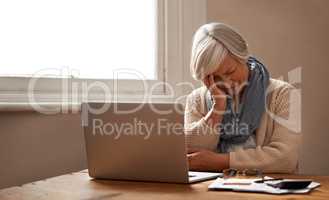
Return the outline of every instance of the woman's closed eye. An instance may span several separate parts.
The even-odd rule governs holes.
[[[227,76],[232,74],[236,71],[236,67],[232,67],[234,68],[230,68],[232,69],[228,71],[223,75]]]

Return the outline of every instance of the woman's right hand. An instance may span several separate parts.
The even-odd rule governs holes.
[[[222,121],[222,117],[226,109],[226,100],[227,96],[224,91],[219,88],[219,84],[225,85],[223,84],[225,83],[216,83],[213,75],[208,75],[203,81],[210,93],[213,100],[213,105],[211,109],[208,113],[205,118],[206,122],[212,126],[215,126]]]

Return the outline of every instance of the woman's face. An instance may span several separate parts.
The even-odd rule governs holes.
[[[218,65],[218,70],[213,73],[214,79],[218,87],[223,90],[226,94],[232,94],[232,93],[228,91],[232,91],[236,93],[241,93],[242,89],[246,84],[248,80],[249,71],[246,63],[244,63],[240,61],[234,57],[232,55],[228,54],[219,67]]]

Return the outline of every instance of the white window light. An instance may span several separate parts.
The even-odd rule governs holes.
[[[131,0],[89,0],[62,0],[58,1],[42,0],[13,0],[9,1],[0,1],[0,18],[1,30],[5,27],[17,31],[12,31],[13,36],[0,30],[0,102],[26,102],[28,90],[29,76],[40,68],[51,68],[48,74],[54,74],[53,72],[73,70],[73,76],[67,77],[63,76],[59,79],[47,78],[41,78],[34,90],[46,102],[56,102],[56,94],[62,92],[61,78],[68,78],[70,85],[73,81],[78,83],[100,81],[112,87],[116,81],[120,91],[129,94],[133,94],[137,92],[145,92],[140,80],[135,80],[136,76],[126,73],[120,73],[114,77],[111,71],[119,69],[124,72],[128,70],[142,72],[144,78],[150,86],[162,82],[175,86],[176,82],[184,81],[189,75],[189,61],[190,47],[193,33],[201,24],[206,22],[206,0],[145,0],[141,1]],[[111,32],[106,23],[110,22],[119,27],[129,20],[133,20],[131,27],[125,26],[118,31]],[[120,44],[117,51],[111,52],[108,46],[112,42]],[[131,47],[125,51],[126,45],[122,45],[118,38],[125,35],[125,43],[129,42]],[[27,39],[28,35],[35,40],[41,38],[43,42],[37,44]],[[166,94],[166,87],[160,85],[158,94]],[[58,20],[62,20],[63,24],[61,30],[53,30],[61,25],[54,23]],[[38,13],[30,7],[37,4],[38,9],[45,8]],[[81,34],[77,34],[84,29],[84,25],[93,28]],[[23,13],[27,14],[23,20],[30,23],[22,23],[17,19],[22,17]],[[55,14],[56,10],[62,10],[58,18],[50,16]],[[7,39],[16,36],[22,37],[16,41]],[[43,25],[44,29],[38,29],[37,20]],[[106,8],[106,5],[111,6],[117,5],[119,9]],[[16,16],[9,12],[10,8],[18,12]],[[13,27],[15,19],[22,27]],[[38,30],[42,33],[32,34],[31,30]],[[40,19],[40,12],[45,14],[45,19]],[[88,10],[97,14],[89,17]],[[55,42],[51,40],[51,35],[59,40]],[[51,44],[56,47],[49,49],[46,44]],[[181,88],[174,87],[175,92],[179,93]],[[83,11],[76,11],[77,4]],[[26,45],[22,48],[13,48],[23,44]],[[135,51],[137,55],[125,55]],[[137,29],[137,32],[127,33],[133,29]],[[146,19],[143,24],[139,23],[141,19]],[[119,16],[124,15],[113,20],[114,15]],[[113,13],[104,12],[114,9]],[[142,8],[143,12],[139,12],[137,8]],[[27,17],[29,8],[31,16]],[[136,18],[137,12],[142,16]],[[90,37],[84,42],[82,38]],[[53,26],[47,21],[51,21],[55,25]],[[30,46],[36,47],[30,51]],[[69,26],[75,22],[76,26]],[[141,27],[148,27],[140,31]],[[60,36],[54,35],[55,31]],[[31,22],[34,18],[37,22]],[[67,16],[68,20],[63,20]],[[89,50],[94,47],[94,51]]]
[[[152,80],[156,79],[156,25],[156,0],[150,0],[137,1],[133,0],[55,0],[12,0],[8,1],[0,1],[0,76],[31,76],[40,70],[53,69],[59,69],[66,67],[72,69],[78,78],[94,78],[113,79],[113,71],[123,68],[127,70],[137,71],[144,75],[146,79]],[[120,73],[118,79],[134,79],[137,78],[126,73]]]

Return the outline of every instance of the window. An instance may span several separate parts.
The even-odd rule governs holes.
[[[113,79],[113,70],[123,69],[137,71],[144,75],[146,79],[156,79],[155,55],[156,43],[156,0],[146,0],[142,2],[134,0],[61,0],[12,0],[10,1],[0,1],[0,56],[0,74],[12,76],[31,76],[42,69],[46,74],[48,69],[61,69],[65,66],[74,71],[75,75],[80,78],[94,78]],[[127,73],[120,73],[118,79],[133,79],[137,78]]]
[[[27,96],[32,94],[36,97],[35,101],[48,102],[54,102],[66,100],[71,101],[74,93],[74,101],[80,102],[83,88],[87,83],[88,93],[93,94],[87,99],[94,100],[102,99],[102,88],[92,86],[96,81],[126,98],[133,98],[136,94],[147,93],[153,86],[153,92],[159,95],[168,94],[168,84],[172,85],[174,92],[178,92],[182,89],[175,85],[189,75],[188,65],[192,35],[198,26],[205,22],[206,11],[206,0],[145,0],[141,1],[129,0],[13,0],[0,2],[0,102],[30,102]],[[144,88],[146,82],[149,88]],[[67,93],[63,93],[67,88]]]

